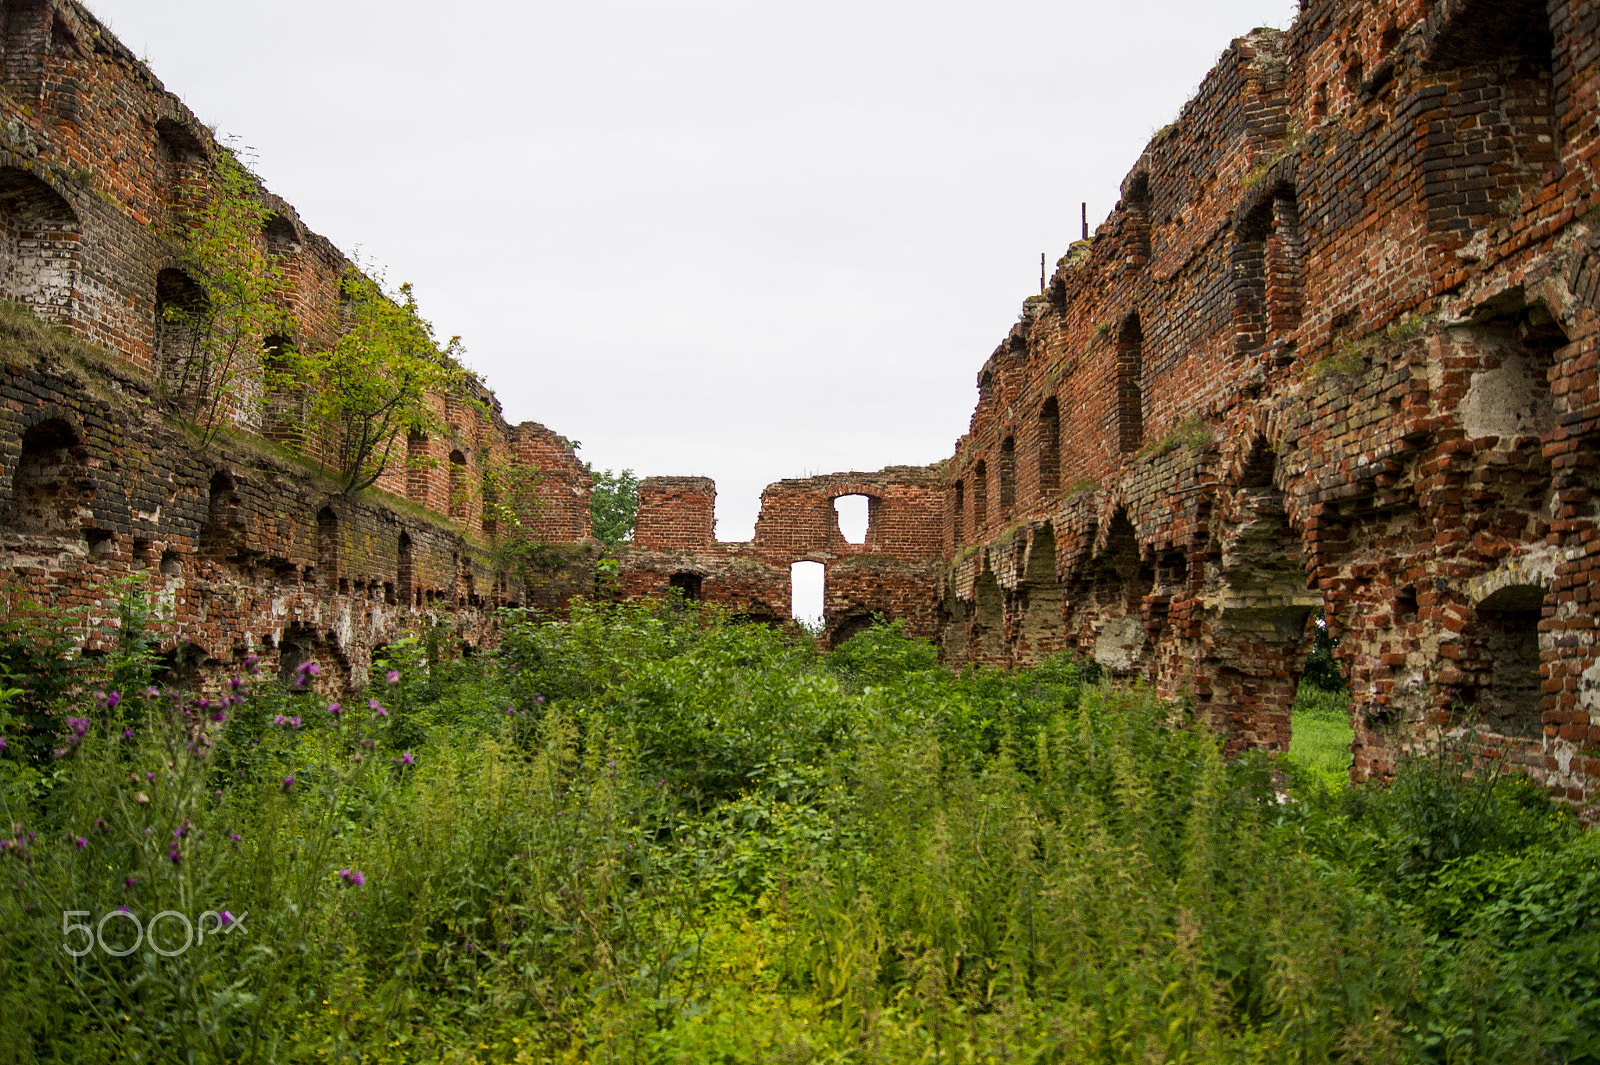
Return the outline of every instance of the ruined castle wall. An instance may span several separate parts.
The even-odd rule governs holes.
[[[1235,43],[1173,125],[1157,134],[1124,182],[1122,203],[1090,242],[1076,244],[980,373],[978,407],[948,469],[944,647],[948,658],[1002,664],[1032,661],[1060,644],[1194,700],[1228,736],[1230,747],[1284,748],[1308,616],[1323,606],[1356,695],[1354,775],[1384,774],[1400,749],[1471,720],[1484,747],[1520,763],[1569,800],[1591,803],[1600,775],[1589,713],[1600,683],[1587,590],[1595,532],[1595,245],[1596,6],[1586,2],[1314,2],[1305,4],[1291,32],[1257,31]]]
[[[876,614],[903,620],[913,633],[933,638],[939,632],[938,587],[945,505],[943,480],[937,468],[892,467],[872,473],[851,472],[776,482],[765,489],[753,539],[747,543],[719,543],[713,539],[715,486],[709,478],[655,476],[641,481],[634,539],[622,553],[619,592],[626,597],[667,596],[674,587],[688,597],[725,606],[732,612],[756,620],[780,620],[791,616],[791,563],[810,560],[825,565],[824,640],[832,645],[862,630]],[[869,525],[862,544],[848,543],[840,529],[834,501],[843,496],[867,496]]]
[[[469,645],[493,638],[489,615],[496,605],[525,602],[554,607],[592,587],[587,475],[568,442],[536,423],[508,427],[492,392],[470,376],[451,391],[427,397],[442,428],[423,436],[401,433],[391,444],[388,465],[373,490],[348,497],[325,474],[336,463],[333,438],[307,417],[306,396],[267,390],[262,365],[277,344],[327,351],[349,323],[340,282],[353,265],[338,249],[303,225],[293,207],[260,186],[253,192],[271,213],[259,237],[261,254],[284,276],[289,331],[248,352],[224,415],[237,434],[205,447],[177,415],[172,396],[173,335],[161,307],[196,287],[183,251],[188,220],[215,192],[215,167],[225,148],[87,10],[70,0],[6,0],[0,7],[0,299],[23,305],[32,317],[69,328],[79,347],[42,333],[18,318],[0,322],[6,355],[0,374],[0,510],[0,560],[26,594],[48,604],[105,610],[108,580],[139,573],[166,604],[165,645],[222,665],[249,651],[288,661],[318,656],[332,687],[362,680],[374,651],[406,630],[433,623],[452,625]],[[516,566],[495,548],[510,538],[567,545],[556,573]]]

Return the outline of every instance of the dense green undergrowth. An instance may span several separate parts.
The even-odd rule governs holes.
[[[0,1060],[24,1062],[508,1061],[687,1062],[1600,1062],[1600,846],[1534,790],[1504,776],[1463,774],[1450,752],[1405,765],[1391,788],[1327,789],[1315,769],[1259,755],[1226,764],[1210,732],[1141,689],[1106,686],[1067,658],[1017,673],[954,675],[895,627],[871,630],[826,656],[790,636],[683,608],[578,609],[569,622],[511,621],[502,655],[451,662],[406,643],[369,692],[342,705],[250,674],[208,699],[164,689],[128,611],[119,652],[93,664],[103,697],[68,698],[62,686],[12,696],[4,726],[35,729],[1,761]],[[59,646],[38,638],[4,661],[40,672]],[[135,926],[118,908],[155,931],[125,956]],[[208,931],[188,948],[179,918],[179,913]]]

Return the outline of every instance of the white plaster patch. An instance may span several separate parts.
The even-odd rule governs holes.
[[[1114,671],[1127,671],[1133,669],[1137,662],[1144,642],[1145,633],[1142,621],[1137,615],[1127,615],[1107,620],[1096,638],[1093,657],[1097,663]]]
[[[1503,365],[1499,368],[1472,374],[1469,390],[1457,408],[1468,438],[1538,436],[1548,427],[1552,414],[1550,394],[1547,382],[1538,378],[1526,359],[1507,351]]]

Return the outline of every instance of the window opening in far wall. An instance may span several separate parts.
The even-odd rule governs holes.
[[[841,534],[847,543],[859,545],[865,543],[869,522],[870,497],[862,495],[839,496],[833,501]]]
[[[808,561],[794,562],[791,567],[791,616],[809,628],[820,629],[823,620],[825,588],[825,566],[821,563]]]

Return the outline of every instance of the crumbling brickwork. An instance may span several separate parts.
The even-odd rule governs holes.
[[[164,312],[205,298],[183,257],[186,217],[215,193],[220,146],[188,110],[85,9],[70,0],[3,0],[0,23],[0,296],[71,332],[75,343],[52,336],[14,315],[3,324],[4,364],[0,366],[0,559],[18,592],[58,607],[81,605],[103,617],[115,578],[140,573],[163,607],[161,637],[197,678],[252,651],[273,665],[319,658],[329,688],[361,682],[380,647],[421,624],[448,624],[470,645],[493,638],[492,609],[515,602],[555,607],[576,591],[587,591],[589,478],[567,442],[539,424],[506,425],[493,394],[474,379],[428,398],[442,429],[395,440],[394,457],[373,489],[349,496],[327,476],[331,443],[306,426],[304,396],[266,389],[261,364],[289,345],[313,351],[331,346],[342,330],[340,282],[352,265],[338,249],[306,228],[292,207],[262,188],[254,190],[269,212],[259,237],[261,253],[284,274],[283,307],[293,324],[291,334],[262,337],[225,409],[232,433],[203,448],[181,414],[173,370],[181,329]],[[551,578],[495,549],[517,539],[572,545],[559,556],[571,572]]]
[[[1397,752],[1469,717],[1482,747],[1520,763],[1564,799],[1593,804],[1600,773],[1600,673],[1592,586],[1597,538],[1596,300],[1600,283],[1600,199],[1595,183],[1600,44],[1591,0],[1307,0],[1288,33],[1260,30],[1234,43],[1175,122],[1154,137],[1124,183],[1120,204],[1090,242],[1077,243],[979,374],[979,405],[948,469],[944,653],[958,662],[1025,663],[1064,644],[1121,674],[1149,676],[1166,694],[1190,694],[1228,736],[1230,747],[1284,748],[1309,616],[1324,608],[1355,695],[1355,777],[1386,773]]]
[[[747,543],[718,543],[714,537],[715,484],[709,478],[653,477],[640,482],[634,539],[623,555],[618,589],[624,596],[666,596],[674,587],[687,596],[719,604],[753,620],[774,621],[790,617],[792,563],[815,562],[824,565],[823,641],[833,645],[860,631],[878,614],[903,621],[910,632],[930,637],[937,636],[938,587],[942,561],[943,482],[938,468],[893,467],[874,473],[844,473],[776,482],[765,489],[753,539]],[[835,499],[860,495],[868,500],[868,524],[863,543],[849,543],[840,529]]]

